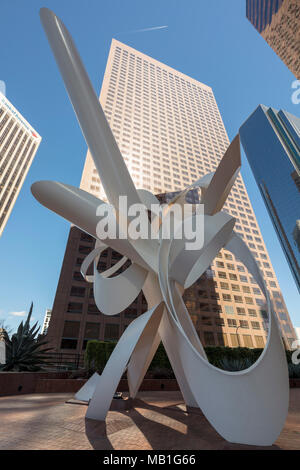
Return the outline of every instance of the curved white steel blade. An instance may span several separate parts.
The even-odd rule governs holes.
[[[105,420],[108,411],[114,394],[122,375],[126,368],[132,354],[135,348],[139,348],[143,345],[152,344],[157,332],[161,319],[164,306],[161,302],[160,304],[138,317],[137,319],[130,323],[119,340],[112,353],[104,369],[91,400],[86,414],[86,418],[98,420]]]
[[[288,374],[286,358],[276,319],[270,305],[270,301],[265,288],[270,318],[270,326],[267,344],[259,359],[248,369],[238,372],[229,372],[218,369],[205,361],[192,345],[181,327],[174,319],[172,315],[168,317],[173,338],[177,345],[186,377],[197,402],[206,417],[220,434],[226,439],[231,442],[265,446],[273,444],[280,433],[284,424],[288,410],[289,394]],[[245,265],[260,284],[260,274],[254,270],[255,260],[246,245],[242,249],[243,241],[235,247],[232,239],[230,243],[226,248],[235,253],[239,253]]]
[[[137,192],[101,106],[72,38],[65,25],[52,11],[43,7],[40,11],[40,18],[64,82],[78,120],[97,169],[103,186],[109,202],[118,210],[119,204],[118,196],[128,195],[128,205],[140,202]]]
[[[204,204],[204,210],[205,214],[212,215],[221,210],[234,183],[241,166],[240,143],[239,135],[237,135],[228,148],[225,154],[221,160],[217,168],[209,185],[205,191],[200,203]]]
[[[40,181],[35,183],[31,186],[31,190],[34,197],[43,205],[91,235],[97,239],[97,227],[100,217],[96,215],[97,209],[100,205],[106,205],[102,200],[83,190],[66,184],[50,181]],[[126,256],[134,262],[147,269],[152,269],[132,245],[128,239],[112,238],[105,238],[105,244],[122,254]]]
[[[92,397],[96,388],[97,385],[100,379],[100,376],[96,371],[89,379],[80,389],[75,395],[75,399],[77,400],[84,401],[88,402]]]

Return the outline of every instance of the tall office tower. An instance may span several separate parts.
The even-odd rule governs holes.
[[[248,160],[265,203],[287,259],[300,292],[300,252],[299,248],[300,198],[300,119],[284,111],[280,111],[260,105],[241,127],[240,132],[241,140]]]
[[[300,4],[299,0],[247,0],[246,7],[246,14],[248,19],[295,76],[300,80]]]
[[[230,144],[211,88],[190,77],[113,39],[109,55],[100,96],[100,101],[136,186],[160,195],[160,200],[168,200],[172,193],[183,189],[204,175],[213,171]],[[262,347],[265,343],[267,325],[265,320],[264,299],[257,285],[239,261],[223,249],[215,262],[198,283],[186,292],[185,299],[198,333],[205,345],[220,344],[236,346]],[[48,339],[59,353],[71,349],[81,353],[88,339],[117,339],[133,318],[148,308],[141,293],[136,300],[128,309],[116,316],[106,316],[100,313],[94,302],[92,287],[81,278],[80,266],[84,258],[94,247],[94,239],[73,226],[70,232],[48,331]],[[241,176],[239,175],[226,204],[226,210],[237,218],[236,230],[248,244],[261,267],[276,304],[276,309],[286,343],[294,339],[294,332]],[[88,151],[80,187],[104,199],[104,194],[98,174]],[[119,255],[108,248],[100,259],[99,268],[103,270],[116,262]]]
[[[0,95],[0,236],[1,236],[10,214],[12,210],[40,143],[42,139],[37,133],[1,92]]]

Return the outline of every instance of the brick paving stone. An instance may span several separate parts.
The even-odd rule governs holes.
[[[258,447],[232,444],[225,441],[212,427],[202,413],[187,413],[180,392],[163,392],[140,392],[134,403],[134,407],[130,410],[119,412],[113,411],[109,412],[105,423],[92,420],[85,419],[86,406],[66,403],[73,396],[69,394],[37,394],[0,397],[0,450],[74,450],[78,449],[117,450],[129,449],[136,450],[142,449],[146,450],[225,449],[254,449]],[[283,430],[276,442],[270,449],[300,449],[300,389],[291,389],[289,413]]]

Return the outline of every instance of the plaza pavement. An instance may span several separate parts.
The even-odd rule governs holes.
[[[66,403],[73,396],[69,394],[36,394],[0,397],[0,450],[15,450],[20,449],[31,450],[73,450],[94,449],[119,450],[123,449],[140,450],[167,450],[242,449],[256,449],[255,447],[242,445],[230,444],[217,434],[202,414],[187,413],[180,392],[140,392],[132,410],[120,412],[110,411],[105,424],[90,420],[85,420],[86,406]],[[269,449],[300,449],[300,389],[291,389],[289,414],[284,429],[274,445]]]

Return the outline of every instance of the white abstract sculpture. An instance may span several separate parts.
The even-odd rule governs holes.
[[[204,245],[201,250],[185,251],[184,240],[166,239],[156,240],[106,239],[104,243],[97,238],[96,227],[98,220],[96,216],[97,207],[104,202],[83,190],[57,182],[44,181],[33,184],[31,193],[44,205],[96,238],[96,248],[87,257],[82,266],[82,272],[87,280],[94,283],[95,302],[100,310],[107,315],[117,314],[131,304],[142,288],[148,303],[149,310],[130,323],[117,344],[101,376],[95,374],[77,394],[78,399],[90,399],[86,417],[98,420],[105,420],[114,393],[122,375],[126,369],[131,398],[135,396],[160,342],[162,341],[181,390],[185,403],[192,407],[199,407],[215,429],[229,442],[257,445],[271,445],[277,438],[284,424],[288,409],[289,394],[288,373],[284,349],[276,319],[264,281],[254,258],[242,239],[233,231],[235,219],[221,210],[240,169],[240,154],[239,137],[235,137],[215,172],[202,178],[191,186],[202,188],[201,202],[204,206]],[[204,350],[182,299],[183,290],[192,285],[205,271],[222,248],[226,248],[243,263],[255,279],[265,296],[269,314],[269,333],[265,349],[255,364],[239,372],[230,372],[218,369],[208,362]],[[49,9],[42,9],[40,16],[82,130],[92,155],[109,202],[115,207],[118,223],[124,228],[124,217],[119,206],[119,196],[128,195],[128,204],[143,203],[148,209],[157,199],[149,191],[136,190],[93,88],[69,33],[61,21]],[[100,254],[108,246],[125,256],[119,263],[104,273],[98,273],[97,264]],[[110,278],[129,258],[132,265],[120,275]],[[183,205],[188,188],[171,202]],[[94,263],[94,276],[86,276],[90,263]],[[160,221],[156,220],[158,231]]]

